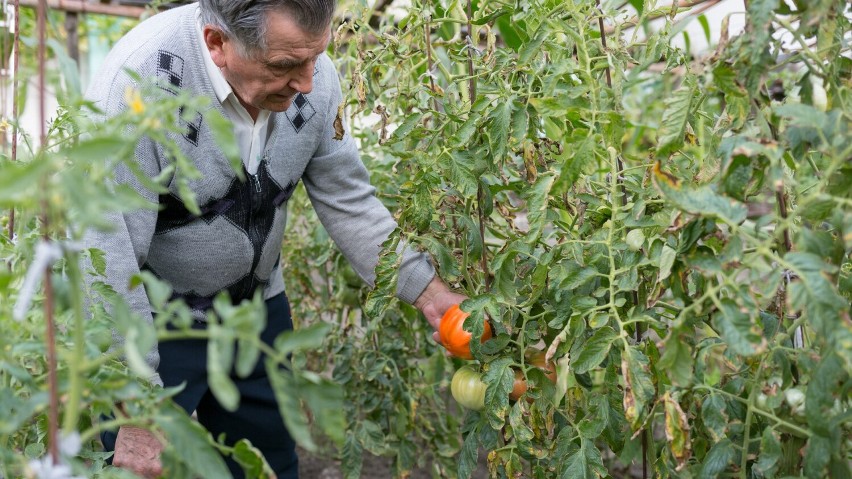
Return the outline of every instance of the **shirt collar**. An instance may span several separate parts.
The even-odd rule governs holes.
[[[200,9],[197,13],[196,29],[203,58],[206,70],[213,87],[214,92],[220,103],[224,104],[228,97],[234,94],[233,90],[222,74],[218,66],[213,61],[210,53],[206,45],[203,33],[203,29],[200,18]]]

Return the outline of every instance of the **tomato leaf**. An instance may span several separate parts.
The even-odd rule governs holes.
[[[487,386],[485,399],[486,413],[489,423],[493,429],[498,430],[503,427],[509,408],[509,401],[508,396],[513,387],[514,379],[514,373],[511,367],[512,359],[507,357],[497,359],[489,364],[483,379]]]
[[[714,445],[707,454],[703,463],[698,477],[701,479],[710,479],[718,477],[720,473],[724,472],[728,465],[735,459],[736,455],[733,445],[729,439],[725,438]]]
[[[580,347],[578,354],[572,365],[576,373],[582,374],[598,366],[607,356],[617,334],[611,327],[607,326],[599,329]]]
[[[166,452],[172,459],[185,465],[195,477],[227,477],[231,475],[221,455],[212,447],[208,432],[197,422],[193,420],[182,410],[177,410],[176,406],[171,408],[163,407],[153,418],[156,425],[163,430],[168,441]]]
[[[686,128],[696,92],[692,81],[684,81],[683,85],[670,95],[665,102],[666,107],[663,113],[657,140],[658,144],[656,154],[658,158],[664,158],[683,146]]]

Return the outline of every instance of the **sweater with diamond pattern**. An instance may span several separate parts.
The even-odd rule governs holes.
[[[106,282],[128,301],[134,311],[151,322],[152,309],[143,288],[128,289],[130,277],[146,269],[170,284],[176,296],[185,300],[200,320],[218,293],[226,290],[234,301],[251,298],[258,288],[266,299],[285,291],[279,255],[285,231],[287,201],[301,179],[320,221],[358,274],[372,285],[380,246],[397,225],[377,198],[348,127],[343,139],[336,141],[333,125],[342,96],[336,69],[326,54],[318,59],[311,94],[297,94],[287,112],[273,113],[272,130],[256,174],[240,181],[214,140],[202,112],[184,124],[185,134],[178,141],[183,152],[204,176],[189,183],[203,212],[199,217],[189,212],[177,197],[176,184],[169,184],[169,194],[157,195],[141,185],[125,167],[116,171],[116,181],[130,185],[160,210],[141,210],[110,216],[114,231],[88,233],[86,244],[104,250],[107,263]],[[227,116],[217,99],[205,68],[195,24],[197,5],[192,4],[158,14],[139,24],[116,44],[85,94],[109,117],[126,110],[125,87],[137,85],[125,69],[137,71],[144,78],[154,78],[167,89],[176,88],[212,98],[212,108]],[[435,274],[426,255],[407,250],[400,266],[397,294],[404,302],[414,302]],[[143,141],[136,147],[136,161],[145,175],[156,176],[168,162],[162,147],[151,141]],[[155,372],[160,359],[155,348],[145,358]],[[151,381],[160,384],[158,375]]]

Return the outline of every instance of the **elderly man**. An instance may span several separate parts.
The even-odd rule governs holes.
[[[108,284],[125,297],[137,313],[151,320],[151,306],[142,288],[128,290],[129,277],[146,269],[168,282],[201,321],[217,293],[227,291],[235,302],[250,298],[260,289],[267,304],[268,326],[262,337],[268,340],[292,326],[279,257],[285,224],[287,201],[301,179],[320,219],[355,270],[366,281],[372,283],[380,245],[396,226],[391,216],[375,196],[352,136],[336,134],[335,121],[342,96],[336,69],[325,53],[329,43],[335,0],[206,0],[156,15],[140,24],[117,43],[86,94],[109,116],[126,110],[125,89],[135,84],[127,69],[138,72],[144,79],[154,77],[166,91],[182,90],[211,97],[212,107],[231,120],[247,181],[240,181],[224,155],[216,147],[203,112],[186,122],[180,148],[205,176],[190,183],[203,213],[199,216],[191,215],[177,198],[174,184],[170,194],[158,195],[145,188],[126,168],[116,172],[117,181],[129,184],[160,210],[141,210],[116,217],[114,232],[91,234],[87,241],[106,252]],[[197,411],[199,421],[216,436],[224,432],[230,444],[245,437],[262,450],[280,479],[298,477],[295,447],[283,424],[264,370],[260,368],[247,378],[234,377],[242,397],[239,409],[230,414],[212,396],[206,383],[205,344],[199,340],[165,343],[147,357],[157,374],[151,382],[171,386],[187,383],[175,400],[188,412]],[[397,296],[419,308],[435,329],[445,309],[465,298],[452,292],[437,278],[427,256],[407,250],[400,268]],[[159,442],[145,429],[122,427],[116,435],[104,437],[105,446],[115,450],[114,464],[150,478],[161,474]],[[151,140],[138,144],[135,157],[143,173],[155,177],[168,162],[165,150]],[[242,474],[236,463],[228,462],[234,475]]]

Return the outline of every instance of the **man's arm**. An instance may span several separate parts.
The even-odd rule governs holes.
[[[453,305],[458,304],[467,299],[464,295],[451,291],[436,274],[431,281],[413,304],[416,308],[420,310],[435,331],[432,336],[435,341],[440,343],[438,331],[443,314]]]

